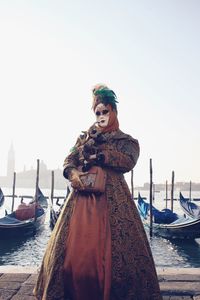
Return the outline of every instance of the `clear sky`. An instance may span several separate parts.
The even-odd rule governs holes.
[[[22,170],[25,164],[27,168],[36,167],[36,158],[43,160],[50,169],[61,168],[65,157],[69,152],[81,130],[87,129],[95,119],[91,107],[91,87],[97,83],[105,83],[115,91],[118,97],[118,105],[120,128],[140,141],[141,154],[134,172],[134,180],[136,185],[149,181],[149,158],[153,159],[154,182],[164,182],[171,179],[171,171],[175,170],[175,181],[187,181],[200,182],[200,33],[200,2],[196,0],[139,0],[97,0],[55,0],[0,0],[0,135],[1,139],[0,154],[0,175],[6,174],[7,153],[12,141],[15,149],[16,163],[16,171]]]

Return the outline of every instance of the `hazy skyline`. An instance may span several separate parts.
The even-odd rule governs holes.
[[[154,182],[163,182],[171,177],[171,171],[175,170],[175,181],[200,181],[200,143],[199,138],[200,120],[199,116],[200,110],[200,44],[199,40],[200,22],[200,4],[198,0],[138,1],[104,1],[65,1],[59,1],[0,0],[0,81],[1,85],[0,92],[1,113],[0,124],[1,136],[0,159],[0,175],[6,174],[7,154],[12,141],[15,149],[16,171],[22,171],[24,166],[36,168],[36,158],[43,160],[49,169],[62,168],[63,161],[82,130],[86,130],[95,119],[91,107],[92,102],[91,89],[94,84],[101,82],[105,83],[115,91],[118,97],[118,105],[120,128],[139,140],[141,149],[140,157],[134,172],[134,181],[137,186],[149,180],[149,158],[153,159]]]

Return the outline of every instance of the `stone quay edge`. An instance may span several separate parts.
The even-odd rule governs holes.
[[[163,268],[157,267],[157,272],[163,300],[176,300],[180,299],[185,300],[200,300],[200,268],[175,268],[171,267]],[[37,275],[40,267],[30,266],[20,266],[4,265],[0,267],[0,300],[36,300],[32,293],[33,288],[37,279]]]

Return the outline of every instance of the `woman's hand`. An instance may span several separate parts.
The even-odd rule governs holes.
[[[83,184],[80,178],[80,176],[86,174],[82,172],[81,172],[76,169],[72,169],[70,173],[70,178],[69,178],[71,182],[72,187],[75,189],[84,188]]]

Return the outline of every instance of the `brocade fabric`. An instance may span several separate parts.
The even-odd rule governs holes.
[[[131,198],[131,195],[123,174],[130,171],[136,164],[139,154],[139,145],[137,140],[119,130],[104,134],[105,142],[98,146],[99,150],[106,157],[102,168],[107,172],[106,190],[104,194],[100,196],[82,194],[74,189],[68,197],[53,231],[47,246],[34,292],[38,300],[162,300],[155,267],[151,251],[143,225],[134,202]],[[69,177],[72,168],[78,168],[80,164],[80,149],[85,137],[81,137],[77,140],[76,146],[64,162],[64,168]],[[91,287],[91,295],[96,289],[96,297],[87,294],[86,288]],[[90,278],[94,278],[95,284],[90,286]],[[80,278],[86,280],[80,282]]]

